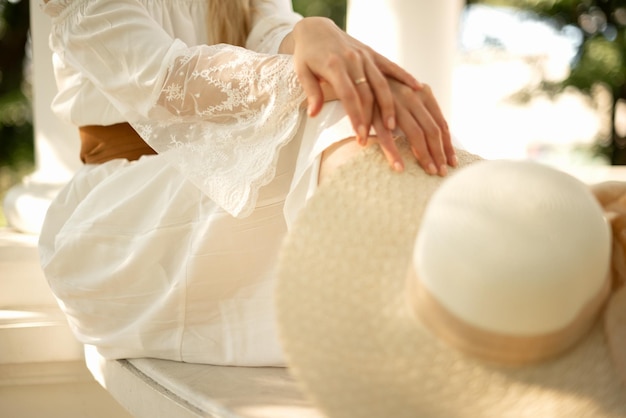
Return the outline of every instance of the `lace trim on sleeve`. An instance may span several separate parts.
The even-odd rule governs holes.
[[[259,189],[273,179],[279,151],[295,134],[300,118],[300,106],[305,97],[294,72],[292,58],[285,55],[264,55],[228,45],[215,45],[188,49],[173,60],[161,88],[157,93],[147,119],[130,122],[148,144],[159,153],[167,156],[168,160],[226,211],[237,217],[247,216],[254,209]]]

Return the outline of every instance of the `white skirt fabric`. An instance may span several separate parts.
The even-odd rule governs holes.
[[[51,205],[40,238],[40,256],[47,279],[77,338],[83,343],[93,345],[106,358],[152,357],[181,361],[222,365],[263,366],[284,364],[275,324],[273,302],[274,270],[277,254],[288,227],[315,189],[321,152],[333,143],[354,134],[339,102],[327,103],[320,115],[312,119],[304,118],[295,138],[281,150],[275,178],[262,189],[252,216],[241,219],[232,218],[166,162],[162,155],[146,156],[135,162],[120,159],[97,165],[84,165]]]

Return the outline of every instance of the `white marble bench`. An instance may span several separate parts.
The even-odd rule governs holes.
[[[87,367],[101,385],[123,406],[134,416],[138,418],[174,417],[178,418],[197,417],[226,418],[320,418],[323,416],[311,406],[285,368],[263,368],[229,367],[191,364],[155,359],[105,360],[95,352],[92,347],[86,346],[85,353]]]

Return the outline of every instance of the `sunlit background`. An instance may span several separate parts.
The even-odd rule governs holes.
[[[567,25],[561,26],[550,20],[543,19],[532,13],[477,4],[466,8],[460,23],[458,56],[453,79],[453,109],[450,122],[461,143],[471,150],[486,158],[532,158],[559,165],[606,164],[610,163],[610,143],[604,142],[608,137],[609,92],[599,85],[583,89],[561,83],[570,75],[570,69],[580,61],[579,50],[584,37],[577,27]]]
[[[458,23],[458,49],[453,71],[451,108],[447,115],[455,135],[462,146],[486,158],[531,158],[564,167],[584,167],[626,163],[626,120],[625,53],[626,1],[524,0],[468,1]],[[0,0],[0,197],[33,168],[33,134],[30,104],[28,24],[29,4],[28,0]],[[327,15],[345,28],[346,0],[293,0],[294,8],[303,15]],[[0,227],[5,222],[0,210]]]
[[[454,75],[452,124],[458,136],[470,149],[487,158],[511,157],[516,158],[531,158],[564,167],[615,164],[622,164],[626,161],[624,147],[624,100],[626,93],[624,86],[624,26],[626,22],[626,1],[601,1],[513,0],[509,1],[476,1],[466,8],[460,22],[458,57]]]

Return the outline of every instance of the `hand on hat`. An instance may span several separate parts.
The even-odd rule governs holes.
[[[602,206],[611,225],[613,238],[612,262],[612,266],[614,285],[619,287],[626,283],[626,182],[609,181],[598,184],[591,187],[592,191]]]
[[[447,173],[447,166],[455,167],[459,164],[453,147],[449,128],[430,87],[424,83],[419,90],[412,89],[406,85],[394,79],[387,79],[393,95],[397,117],[398,127],[406,137],[416,160],[425,172],[432,175],[438,174],[444,177]],[[389,162],[401,160],[400,154],[394,140],[389,136],[379,135],[377,139],[385,156]],[[379,111],[375,108],[373,123],[377,133],[382,131],[382,124]]]
[[[607,217],[611,224],[613,238],[612,259],[612,267],[614,291],[608,304],[604,320],[607,340],[616,370],[626,385],[626,287],[624,287],[626,280],[626,182],[611,181],[598,184],[590,188],[604,209]]]
[[[307,106],[309,117],[319,113],[325,101],[340,100],[350,119],[359,144],[366,145],[372,139],[379,144],[390,166],[397,171],[404,170],[404,162],[395,143],[393,132],[398,128],[408,139],[417,162],[429,174],[447,175],[447,166],[456,167],[457,161],[447,123],[429,86],[421,84],[407,71],[340,29],[329,18],[309,17],[298,22],[291,34],[286,37],[279,51],[293,54],[295,69],[303,89],[307,96]],[[374,128],[376,136],[370,137],[370,127]]]

